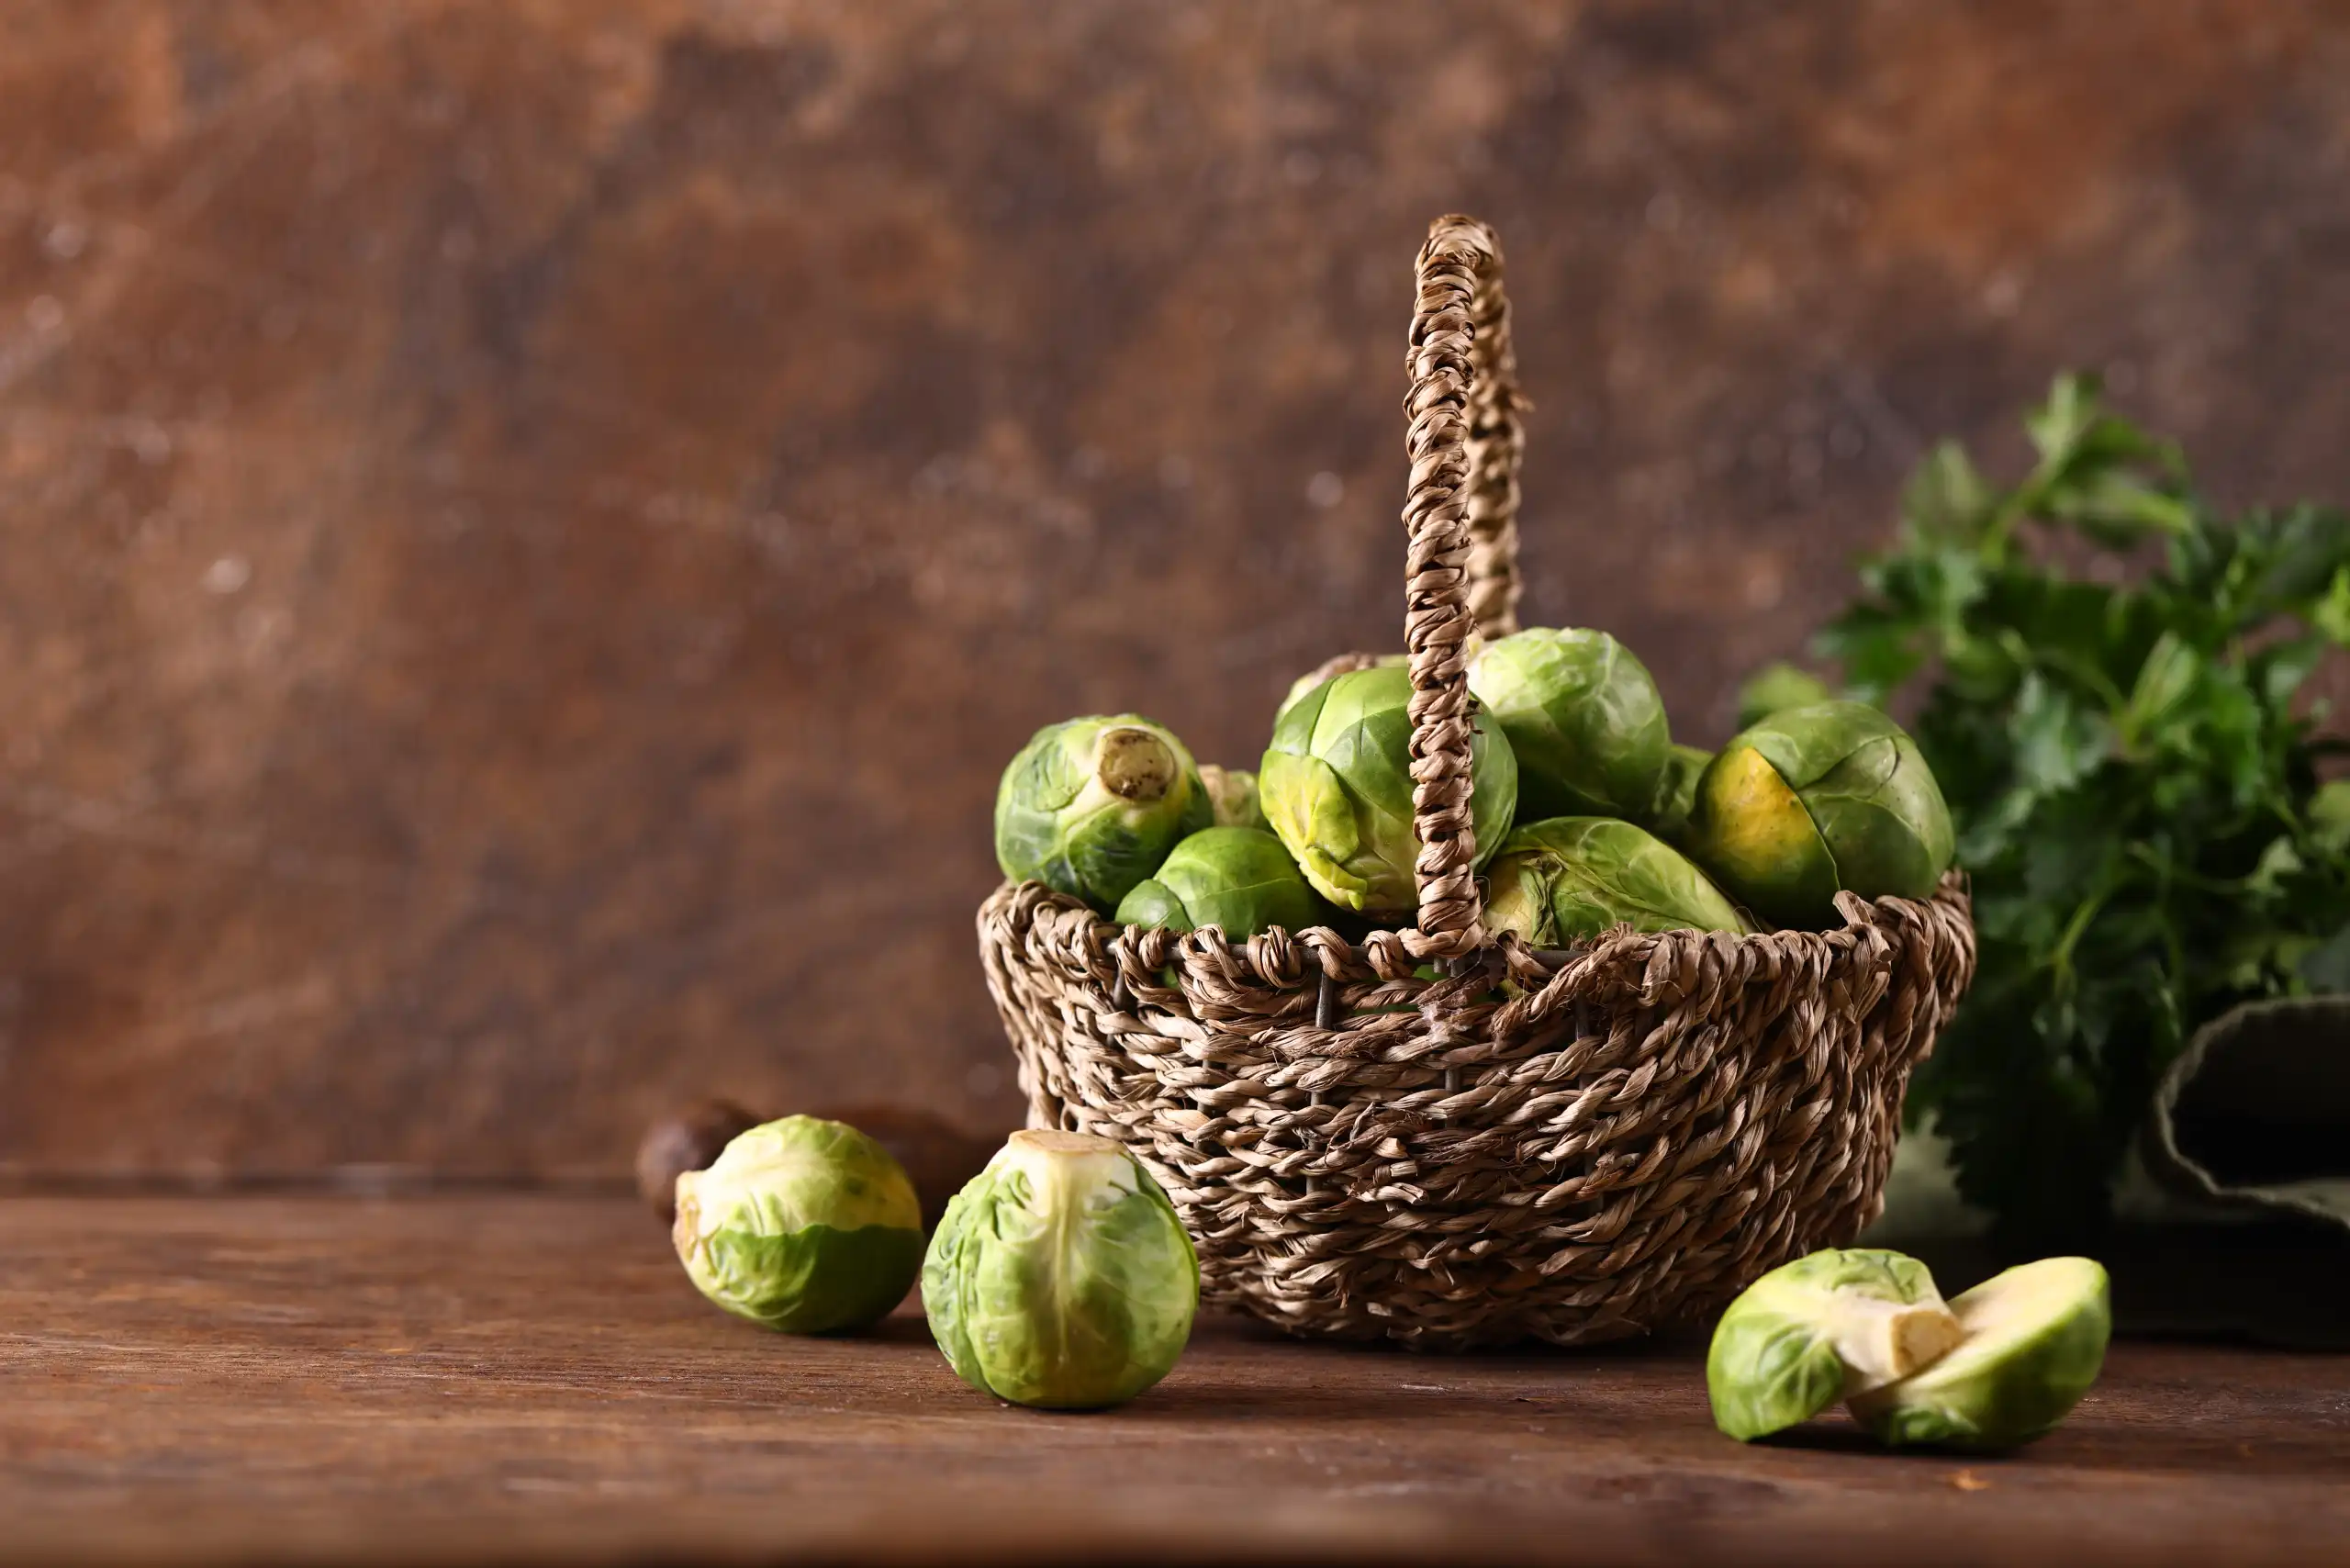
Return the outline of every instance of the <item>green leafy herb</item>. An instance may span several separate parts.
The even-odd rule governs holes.
[[[1897,543],[1863,564],[1863,594],[1819,636],[1818,652],[1841,661],[1852,695],[1881,703],[1921,681],[1924,700],[1912,731],[1953,808],[1960,864],[1972,875],[1980,961],[1975,987],[1913,1084],[1908,1112],[1951,1138],[1961,1191],[2016,1232],[2045,1239],[2093,1233],[2160,1072],[2199,1025],[2242,1001],[2350,984],[2350,789],[2319,785],[2320,709],[2295,697],[2323,655],[2350,640],[2350,516],[2312,504],[2222,516],[2192,490],[2181,454],[2105,410],[2094,379],[2070,375],[2026,422],[2038,462],[2012,488],[1996,487],[1953,442],[1934,449],[1906,487]]]

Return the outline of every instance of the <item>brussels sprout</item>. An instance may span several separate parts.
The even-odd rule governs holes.
[[[1707,1385],[1715,1419],[1721,1431],[1744,1442],[1807,1420],[1838,1400],[1865,1394],[1928,1366],[1960,1341],[1962,1328],[1922,1264],[1898,1253],[1874,1249],[1830,1249],[1811,1254],[1763,1275],[1732,1304],[1717,1325],[1707,1357]]]
[[[2053,1258],[2012,1268],[1955,1298],[1950,1305],[1965,1338],[1923,1371],[1848,1396],[1852,1415],[1889,1446],[1933,1445],[1990,1450],[2018,1446],[2051,1431],[2089,1390],[2100,1372],[2110,1329],[2107,1271],[2083,1257]]]
[[[1408,671],[1401,666],[1384,666],[1334,677],[1292,704],[1278,725],[1259,769],[1260,797],[1269,822],[1315,890],[1337,904],[1360,913],[1401,915],[1417,907],[1414,866],[1420,847],[1413,823]],[[1507,834],[1516,801],[1517,768],[1507,741],[1491,722],[1480,722],[1472,734],[1471,812],[1480,866],[1492,857]]]
[[[1950,862],[1954,844],[1951,819],[1938,785],[1911,738],[1880,711],[1858,702],[1836,701],[1781,711],[1737,735],[1701,777],[1684,844],[1728,892],[1765,918],[1782,925],[1818,928],[1834,924],[1833,896],[1841,888],[1863,897],[1929,898]]]
[[[1211,802],[1214,826],[1265,828],[1267,824],[1260,806],[1256,774],[1246,770],[1225,768],[1212,765],[1201,765],[1199,773]]]
[[[917,1275],[923,1249],[920,1206],[904,1170],[879,1144],[845,1124],[797,1114],[754,1127],[735,1137],[706,1170],[683,1171],[676,1180],[675,1246],[696,1286],[721,1307],[785,1332],[813,1333],[866,1327],[884,1316],[903,1298]]]
[[[1743,730],[1785,709],[1814,705],[1836,700],[1836,691],[1818,676],[1785,662],[1772,664],[1750,678],[1740,688],[1738,696],[1738,725]]]
[[[923,1263],[923,1299],[934,1338],[958,1376],[973,1387],[1024,1406],[1086,1409],[1121,1403],[1154,1384],[1171,1369],[1186,1345],[1197,1305],[1200,1273],[1192,1244],[1164,1192],[1122,1147],[1108,1139],[1058,1131],[1016,1131],[986,1169],[951,1202]]]
[[[1299,700],[1335,677],[1330,666],[1339,661],[1332,660],[1298,677],[1292,684],[1276,711],[1273,727],[1277,728]],[[1348,659],[1352,668],[1409,668],[1409,655],[1401,652],[1373,655],[1349,655]]]
[[[1670,843],[1678,845],[1685,833],[1693,806],[1698,779],[1713,760],[1713,754],[1697,747],[1676,743],[1671,746],[1657,803],[1646,819],[1651,832]]]
[[[1512,931],[1539,948],[1595,936],[1624,922],[1641,932],[1690,929],[1745,932],[1751,928],[1738,911],[1688,858],[1644,830],[1618,819],[1585,816],[1551,819],[1515,830],[1488,870],[1487,924],[1498,931]]]
[[[1652,811],[1661,792],[1671,746],[1665,711],[1654,683],[1642,663],[1611,635],[1588,630],[1529,629],[1484,645],[1468,671],[1472,690],[1504,732],[1519,764],[1521,820],[1588,813],[1639,819]]]
[[[1190,835],[1174,848],[1155,876],[1137,884],[1120,903],[1115,918],[1124,924],[1183,930],[1215,924],[1229,939],[1244,939],[1274,925],[1295,931],[1326,923],[1327,909],[1310,888],[1275,835],[1263,828],[1212,827]]]
[[[1000,784],[994,816],[995,848],[1002,869],[1013,880],[1035,879],[1107,913],[1137,883],[1155,870],[1176,842],[1213,822],[1213,805],[1190,753],[1173,734],[1146,719],[1130,714],[1070,720],[1041,729],[1006,768]]]

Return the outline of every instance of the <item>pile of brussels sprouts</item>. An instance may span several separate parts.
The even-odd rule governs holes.
[[[2019,1447],[2052,1430],[2088,1391],[2100,1372],[2110,1331],[2108,1278],[2102,1266],[2087,1258],[2059,1257],[2011,1268],[1945,1304],[1925,1266],[1899,1253],[1874,1249],[1819,1251],[1763,1275],[1735,1302],[1718,1322],[1707,1358],[1708,1390],[1717,1425],[1730,1437],[1748,1441],[1796,1426],[1841,1399],[1855,1420],[1886,1446],[1992,1450]]]
[[[1185,1349],[1199,1299],[1199,1270],[1192,1244],[1163,1190],[1121,1146],[1104,1138],[1053,1131],[1015,1131],[981,1172],[950,1200],[925,1249],[917,1193],[904,1168],[880,1143],[842,1122],[795,1114],[741,1131],[707,1167],[676,1176],[673,1242],[693,1282],[718,1306],[777,1330],[805,1335],[864,1330],[891,1312],[919,1278],[929,1328],[953,1369],[970,1386],[1018,1404],[1046,1408],[1095,1408],[1127,1401],[1164,1377]]]
[[[1481,644],[1468,675],[1479,716],[1472,743],[1471,806],[1490,926],[1550,948],[1627,924],[1640,932],[1832,926],[1836,893],[1929,898],[1951,861],[1953,832],[1940,790],[1910,737],[1877,709],[1850,701],[1807,701],[1759,717],[1716,755],[1673,743],[1657,687],[1643,664],[1611,634],[1589,630],[1529,629]],[[1136,714],[1072,719],[1041,729],[1004,770],[995,806],[995,848],[1007,878],[1039,881],[1125,924],[1186,931],[1213,925],[1235,941],[1274,928],[1409,924],[1416,904],[1407,672],[1403,655],[1387,655],[1368,668],[1299,681],[1281,708],[1257,774],[1202,766],[1171,731]]]

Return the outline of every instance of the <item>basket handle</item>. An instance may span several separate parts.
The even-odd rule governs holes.
[[[1524,445],[1499,244],[1490,229],[1473,218],[1452,214],[1436,220],[1416,262],[1417,289],[1406,362],[1412,384],[1405,400],[1411,475],[1403,517],[1407,534],[1405,642],[1410,659],[1414,822],[1420,846],[1415,868],[1419,907],[1416,931],[1404,933],[1406,950],[1417,958],[1460,958],[1483,946],[1487,939],[1474,872],[1477,850],[1471,811],[1472,702],[1468,690],[1466,644],[1472,627],[1489,636],[1516,630],[1517,470]]]

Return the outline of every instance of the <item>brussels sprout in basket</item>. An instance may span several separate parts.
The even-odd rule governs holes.
[[[1665,711],[1652,678],[1639,659],[1608,633],[1583,629],[1528,629],[1485,644],[1469,667],[1470,689],[1507,738],[1519,769],[1519,820],[1588,813],[1639,819],[1654,811],[1664,784],[1671,745]]]
[[[1257,776],[1248,770],[1225,768],[1212,765],[1201,765],[1199,772],[1211,801],[1214,823],[1218,826],[1265,828],[1266,823],[1259,802]]]
[[[1953,855],[1952,821],[1938,785],[1911,738],[1880,711],[1858,702],[1834,701],[1780,711],[1735,736],[1700,778],[1684,844],[1726,890],[1762,916],[1783,925],[1819,928],[1834,924],[1833,896],[1841,889],[1871,899],[1889,895],[1921,900],[1931,896]]]
[[[1171,1369],[1185,1347],[1198,1305],[1199,1271],[1193,1248],[1164,1192],[1126,1151],[1111,1140],[1065,1131],[1016,1131],[989,1166],[952,1201],[929,1247],[922,1273],[923,1305],[938,1347],[966,1383],[1014,1403],[1046,1408],[1091,1408],[1122,1403],[1154,1384]]]
[[[1677,846],[1682,846],[1695,801],[1697,782],[1713,760],[1714,754],[1695,746],[1676,743],[1671,746],[1656,807],[1643,821],[1657,836]]]
[[[1956,1297],[1950,1305],[1965,1337],[1934,1363],[1899,1381],[1866,1387],[1848,1398],[1854,1417],[1888,1446],[1930,1445],[1964,1449],[1997,1450],[2019,1446],[2053,1430],[2092,1386],[2100,1372],[2111,1326],[2105,1269],[2085,1257],[2052,1258],[2011,1269]]]
[[[1125,924],[1182,930],[1216,925],[1228,939],[1241,940],[1277,925],[1295,932],[1326,923],[1330,912],[1311,889],[1276,837],[1264,828],[1213,827],[1188,836],[1171,852],[1154,877],[1137,884],[1120,903],[1114,918]]]
[[[1214,806],[1190,753],[1172,733],[1136,714],[1072,719],[1041,729],[1006,768],[999,787],[993,832],[999,863],[1008,879],[1035,879],[1085,901],[1105,914],[1158,866],[1177,841],[1213,823]]]
[[[1729,1436],[1747,1441],[1799,1424],[1842,1398],[1884,1385],[1931,1363],[1959,1341],[1963,1330],[1923,1265],[1897,1252],[1865,1249],[1819,1251],[1764,1274],[1725,1312],[1712,1338],[1706,1372],[1716,1424]]]
[[[1382,666],[1334,677],[1290,705],[1278,723],[1258,775],[1266,818],[1316,892],[1348,910],[1378,915],[1406,915],[1418,905],[1414,867],[1420,848],[1413,821],[1408,671],[1400,666]],[[1517,768],[1507,741],[1494,724],[1479,723],[1472,740],[1472,816],[1481,866],[1497,852],[1513,819],[1517,793]]]
[[[923,1249],[920,1202],[904,1170],[878,1143],[844,1124],[801,1114],[757,1126],[733,1138],[710,1167],[677,1176],[674,1242],[690,1277],[706,1296],[725,1309],[785,1332],[815,1333],[865,1327],[883,1316],[904,1297],[919,1269]]]
[[[1516,830],[1488,869],[1487,924],[1498,931],[1512,931],[1539,948],[1593,937],[1624,922],[1643,934],[1684,928],[1744,933],[1751,928],[1735,907],[1686,857],[1635,824],[1609,817],[1554,818]]]

